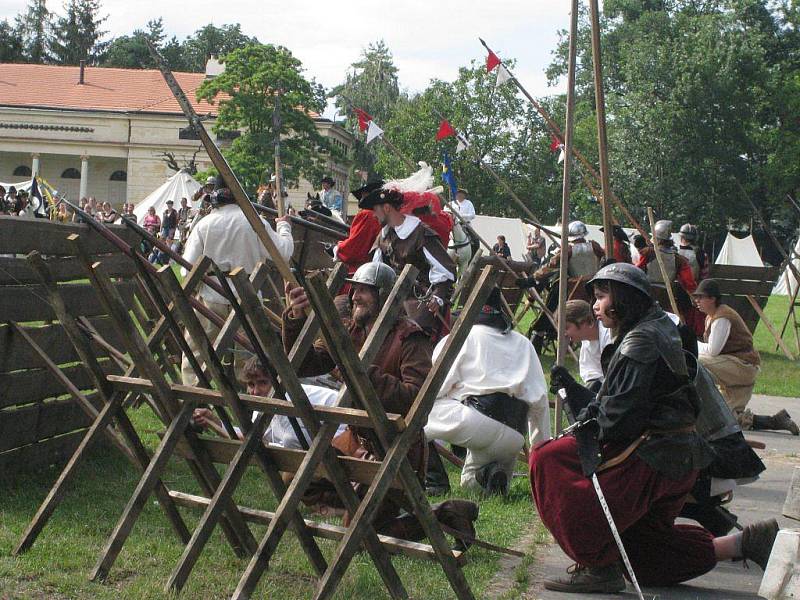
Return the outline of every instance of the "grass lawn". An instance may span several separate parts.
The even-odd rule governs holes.
[[[91,583],[87,578],[106,539],[124,507],[138,479],[129,463],[114,449],[97,448],[86,461],[69,492],[32,549],[17,559],[10,553],[59,472],[55,467],[0,484],[0,598],[115,598],[164,598],[163,586],[183,550],[162,513],[151,498],[117,560],[106,584]],[[500,545],[514,547],[522,537],[528,535],[524,550],[530,554],[516,572],[509,575],[515,583],[503,598],[515,598],[527,587],[527,567],[545,534],[531,503],[527,478],[515,478],[508,501],[494,499],[482,502],[477,528],[479,537]],[[229,598],[248,562],[236,558],[218,529],[207,545],[181,596],[185,598]],[[311,598],[314,588],[313,572],[298,544],[288,531],[253,597],[286,600]],[[440,568],[432,562],[395,556],[393,561],[412,598],[447,599],[454,597]],[[338,598],[358,599],[389,598],[367,553],[357,554],[339,589]],[[498,571],[500,555],[478,548],[471,548],[465,573],[477,598],[481,598],[488,583]],[[272,511],[277,504],[260,471],[250,468],[235,497],[239,504]],[[172,460],[163,479],[169,488],[201,494],[184,463]],[[155,433],[163,428],[146,407],[129,413],[151,449],[158,442]],[[458,473],[449,467],[454,496],[471,497],[458,487]],[[191,530],[195,525],[200,513],[181,509]],[[318,540],[329,560],[335,551],[335,542]],[[252,526],[258,540],[266,527]]]
[[[756,380],[754,392],[761,394],[796,397],[800,395],[800,367],[797,360],[791,362],[776,345],[774,339],[763,322],[759,322],[754,337],[754,343],[761,356],[762,370]],[[765,309],[765,314],[779,332],[787,313],[790,299],[785,296],[772,296]],[[798,354],[790,323],[783,338],[792,353]],[[532,317],[530,312],[523,317],[518,326],[518,331],[527,332]],[[546,354],[540,358],[546,374],[554,360],[553,354]],[[577,364],[567,355],[567,367],[577,375]]]

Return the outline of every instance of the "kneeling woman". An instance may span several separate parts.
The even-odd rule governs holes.
[[[575,437],[569,436],[543,443],[530,454],[530,477],[533,495],[540,517],[566,554],[577,562],[566,577],[544,582],[548,589],[570,592],[617,592],[625,588],[619,552],[589,477],[596,473],[640,584],[652,586],[674,585],[706,573],[721,559],[748,558],[765,568],[778,528],[775,520],[747,527],[743,533],[717,538],[701,527],[674,523],[700,471],[714,458],[710,448],[693,427],[699,410],[697,396],[689,379],[677,328],[650,296],[650,285],[643,271],[629,264],[618,263],[602,268],[588,284],[595,298],[594,310],[599,320],[615,334],[615,342],[604,350],[605,383],[599,392],[578,414],[578,421],[583,423]],[[551,383],[567,389],[569,399],[588,396],[562,367],[554,367]]]

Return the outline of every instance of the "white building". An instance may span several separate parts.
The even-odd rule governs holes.
[[[72,201],[88,195],[118,205],[126,201],[137,203],[174,173],[164,161],[164,152],[173,153],[181,167],[192,158],[200,145],[159,71],[87,67],[82,72],[80,67],[20,64],[0,64],[0,182],[28,181],[35,172]],[[205,127],[211,131],[217,107],[195,99],[195,92],[206,78],[204,73],[175,73],[176,78],[199,115],[210,115]],[[313,114],[319,131],[349,155],[353,143],[352,136],[337,124]],[[329,162],[327,170],[344,196],[348,195],[350,165]],[[301,182],[297,189],[288,191],[294,207],[303,207],[307,192],[321,187],[319,182]],[[207,154],[200,150],[195,159],[199,171],[212,167]],[[216,139],[223,148],[228,141]]]

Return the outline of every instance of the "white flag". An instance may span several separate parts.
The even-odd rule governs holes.
[[[456,153],[457,154],[461,153],[464,150],[469,147],[469,142],[459,137],[457,144]]]
[[[366,137],[366,144],[368,144],[376,138],[381,137],[384,132],[375,122],[371,120],[369,123],[367,132]]]
[[[560,153],[558,159],[558,164],[562,163],[564,161],[565,157],[565,153],[563,145],[561,146],[560,147]]]
[[[496,88],[497,88],[509,81],[512,77],[510,73],[504,65],[500,63],[497,73],[496,84]]]

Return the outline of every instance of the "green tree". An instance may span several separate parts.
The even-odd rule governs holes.
[[[224,57],[225,69],[223,73],[204,82],[197,92],[197,97],[213,103],[221,95],[215,132],[242,131],[225,154],[246,189],[254,191],[265,175],[273,170],[275,131],[273,125],[273,114],[276,92],[282,90],[280,117],[282,122],[281,150],[284,180],[289,185],[295,185],[301,176],[312,181],[322,176],[326,155],[335,151],[318,132],[309,111],[321,112],[325,105],[325,92],[322,86],[303,76],[302,63],[285,47],[257,44],[249,44],[243,48],[232,51]]]
[[[7,20],[3,20],[0,24],[0,62],[20,62],[24,59],[23,48],[23,41],[17,31],[9,24]]]
[[[31,0],[25,12],[16,16],[16,28],[17,34],[22,40],[24,58],[28,62],[39,64],[49,63],[48,38],[52,25],[52,14],[46,6],[46,0]]]
[[[356,107],[366,111],[381,125],[390,119],[400,95],[398,79],[398,70],[394,64],[392,54],[382,39],[371,44],[363,51],[361,59],[351,65],[345,81],[331,91],[330,96],[336,98],[336,107],[347,115],[345,127],[354,134],[355,139],[354,168],[361,170],[367,170],[371,178],[375,173],[376,156],[358,135],[358,120],[351,108]]]
[[[150,54],[147,44],[147,39],[151,40],[161,51],[169,67],[174,70],[187,70],[181,43],[174,36],[165,44],[166,35],[163,26],[163,20],[160,18],[147,22],[146,31],[136,29],[131,36],[121,36],[114,39],[109,46],[102,65],[109,67],[148,69],[155,68],[155,63]]]
[[[49,46],[54,63],[64,65],[77,65],[82,59],[91,64],[98,64],[109,43],[101,40],[108,32],[101,29],[103,23],[108,18],[100,16],[101,7],[100,0],[69,0],[65,7],[66,13],[63,17],[59,17],[55,22]]]
[[[188,69],[195,72],[204,72],[207,60],[212,56],[220,58],[235,50],[242,48],[249,44],[257,44],[258,40],[254,37],[250,37],[242,33],[240,24],[227,24],[220,27],[210,24],[196,31],[194,35],[186,39],[183,44],[183,59]]]

